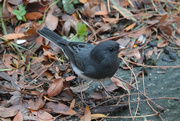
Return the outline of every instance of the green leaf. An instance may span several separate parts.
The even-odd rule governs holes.
[[[73,4],[76,4],[80,3],[79,0],[73,0]]]
[[[11,12],[15,15],[16,15],[17,19],[20,20],[26,21],[25,16],[24,16],[26,13],[25,6],[22,4],[18,6],[19,8],[19,10],[15,9]]]
[[[72,4],[71,0],[62,0],[63,5],[64,9],[66,12],[67,13],[71,14],[75,9],[73,4]]]
[[[84,36],[79,36],[79,42],[85,42]]]
[[[22,17],[18,15],[16,15],[16,16],[18,20],[22,20]]]
[[[85,36],[81,36],[77,37],[79,36],[74,36],[71,40],[71,42],[85,42],[84,37]]]
[[[19,10],[19,15],[22,16],[23,16],[27,13],[26,12],[25,10],[21,10],[20,12]]]
[[[17,7],[19,7],[19,10],[25,10],[25,6],[22,4],[21,4]]]
[[[76,28],[77,33],[78,35],[83,36],[88,35],[87,28],[85,24],[78,22]]]
[[[15,10],[12,10],[12,12],[14,15],[18,15],[18,11],[19,12],[17,9],[13,9]]]

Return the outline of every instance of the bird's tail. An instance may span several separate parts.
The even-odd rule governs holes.
[[[64,48],[69,42],[61,37],[61,36],[51,30],[46,27],[44,27],[40,30],[37,30],[37,33],[48,40],[56,45],[61,48],[64,49]]]

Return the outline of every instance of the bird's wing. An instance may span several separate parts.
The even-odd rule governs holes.
[[[76,66],[82,71],[84,71],[86,67],[85,64],[86,66],[87,59],[88,61],[90,57],[90,53],[91,51],[95,46],[91,44],[86,43],[74,42],[70,42],[67,47],[66,50],[67,55],[69,58],[71,62],[72,63]]]

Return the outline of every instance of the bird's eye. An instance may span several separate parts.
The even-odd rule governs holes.
[[[110,48],[109,51],[112,52],[114,51],[114,48]]]

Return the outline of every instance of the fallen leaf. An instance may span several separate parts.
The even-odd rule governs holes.
[[[33,110],[38,110],[42,108],[43,107],[45,103],[42,98],[43,94],[42,92],[37,98],[36,101],[33,101],[32,99],[28,101],[28,107],[26,108]]]
[[[171,28],[167,26],[162,25],[160,26],[159,27],[160,31],[164,34],[170,36],[172,36],[172,32]]]
[[[19,110],[18,112],[14,118],[13,117],[13,121],[23,121],[23,116],[21,112]]]
[[[63,89],[64,85],[63,86],[64,79],[62,78],[55,80],[50,86],[48,89],[47,93],[49,97],[51,97],[55,96],[60,93]]]
[[[9,118],[0,118],[0,121],[13,121]]]
[[[40,111],[30,111],[37,116],[38,120],[39,121],[54,121],[55,119],[51,114],[43,110],[38,110]]]
[[[11,117],[16,115],[18,111],[19,110],[8,108],[7,108],[0,106],[0,117]]]
[[[87,84],[82,84],[84,85],[80,85],[75,87],[70,87],[70,88],[74,93],[78,93],[86,91],[89,87],[89,85]]]
[[[103,15],[103,16],[108,14],[108,12],[106,11],[101,11],[103,10],[95,12],[95,15]]]
[[[94,12],[95,14],[95,10],[94,9],[90,7],[90,3],[88,2],[87,1],[84,5],[84,14],[87,16],[94,17],[95,16]],[[94,6],[94,8],[95,8],[95,7]]]
[[[91,121],[91,114],[89,106],[86,106],[85,111],[84,117],[84,121]]]
[[[75,99],[73,99],[70,105],[70,107],[72,110],[75,106]]]
[[[84,4],[88,1],[86,0],[80,0],[78,1]]]
[[[180,39],[178,38],[177,37],[176,41],[175,41],[178,46],[180,46]]]
[[[12,95],[10,99],[8,101],[7,99],[7,103],[6,101],[7,105],[17,105],[22,103],[22,96],[20,92],[18,91],[13,91],[15,92],[11,92],[11,96]]]
[[[165,21],[168,15],[169,14],[164,14],[166,15],[163,15],[159,21],[159,24],[163,24]]]
[[[117,89],[119,88],[114,84],[116,83],[112,83],[112,84],[106,87],[106,89],[108,92],[112,92],[116,90]]]
[[[134,23],[130,25],[124,29],[124,30],[128,31],[133,28],[136,24],[137,23]]]
[[[7,34],[1,37],[3,37],[3,38],[8,40],[21,38],[27,36],[23,33],[13,33],[11,34]]]
[[[52,112],[57,113],[63,114],[66,115],[72,115],[76,114],[76,112],[67,106],[61,103],[56,104],[58,103],[49,102],[47,103],[46,103],[45,107],[47,108],[45,109],[50,109]]]
[[[145,55],[147,59],[151,57],[153,53],[153,50],[148,50]]]
[[[39,12],[33,12],[25,14],[25,18],[28,20],[35,20],[39,19],[43,17],[43,16],[44,15]]]
[[[70,77],[66,77],[65,80],[67,81],[71,81],[77,77],[75,76],[68,76]]]
[[[96,99],[101,99],[105,97],[103,93],[103,91],[99,90],[101,91],[97,91],[95,92],[91,95],[90,96],[91,98]]]
[[[130,11],[125,8],[118,6],[120,7],[118,7],[114,5],[112,7],[116,10],[123,16],[127,19],[132,19],[133,21],[137,21],[136,20],[133,16],[133,15]],[[120,9],[119,10],[119,8],[120,8]]]
[[[157,47],[161,48],[166,46],[170,43],[168,41],[164,40],[160,42],[157,44]]]
[[[114,77],[111,78],[112,81],[114,81],[112,82],[116,84],[116,86],[120,87],[127,91],[129,92],[130,90],[130,85],[127,83],[125,83],[118,79]],[[126,84],[126,88],[125,86]],[[127,90],[127,89],[128,89],[129,90]]]
[[[122,47],[126,47],[130,41],[130,38],[126,36],[124,36],[124,37],[117,40],[116,42],[118,42]]]
[[[66,89],[62,91],[59,95],[61,100],[65,101],[69,101],[68,102],[73,100],[73,95],[74,95],[71,89],[67,89],[66,87]]]
[[[94,120],[92,119],[104,118],[107,116],[103,114],[91,114],[91,119]]]
[[[112,23],[116,24],[119,20],[116,18],[104,18],[103,16],[103,21],[106,22]]]
[[[47,15],[46,18],[45,22],[47,26],[50,30],[55,30],[57,28],[58,22],[58,17],[54,16],[53,13],[55,10],[55,8],[58,6],[54,7],[56,6],[54,4],[50,9],[50,10]]]

